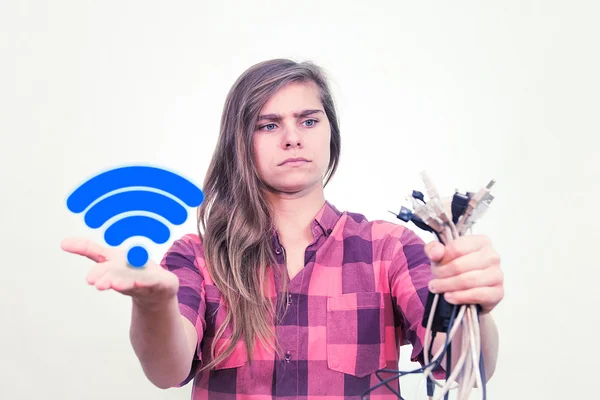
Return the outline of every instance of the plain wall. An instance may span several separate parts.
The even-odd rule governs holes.
[[[488,385],[488,399],[555,399],[597,396],[592,386],[598,352],[596,347],[597,259],[599,174],[598,159],[599,54],[598,3],[545,1],[449,2],[369,1],[238,2],[232,1],[4,1],[0,5],[0,202],[2,264],[0,282],[0,399],[188,399],[192,386],[164,391],[153,387],[144,376],[129,343],[130,299],[113,292],[99,292],[84,282],[92,261],[62,252],[58,244],[66,236],[86,236],[102,243],[102,231],[88,229],[81,216],[69,213],[65,199],[80,183],[109,168],[138,163],[164,166],[201,184],[216,141],[223,101],[234,80],[250,65],[269,58],[289,57],[299,61],[312,60],[329,72],[339,112],[342,132],[342,163],[325,196],[339,208],[399,223],[387,210],[399,210],[412,190],[422,188],[418,173],[426,169],[444,194],[451,195],[455,188],[474,191],[496,178],[495,201],[474,232],[489,235],[502,257],[506,295],[493,314],[500,331],[500,351],[497,372]],[[148,244],[153,259],[159,259],[173,240],[196,229],[194,209],[185,225],[173,228],[168,245]],[[406,400],[426,398],[418,375],[401,380]],[[409,348],[402,348],[401,369],[414,368],[408,360]]]

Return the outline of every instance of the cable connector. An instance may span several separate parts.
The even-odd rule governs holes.
[[[426,225],[430,227],[432,231],[439,233],[443,233],[443,225],[442,227],[443,222],[439,221],[436,216],[431,213],[429,207],[420,207],[414,212]]]
[[[402,206],[400,211],[401,212],[397,214],[389,210],[388,211],[399,219],[405,222],[413,222],[416,226],[425,231],[437,234],[440,232],[435,230],[436,228],[441,229],[438,222],[433,220],[429,216],[425,215],[425,220],[411,210],[403,206]],[[433,225],[431,227],[430,223]]]
[[[428,175],[425,171],[421,171],[421,177],[425,186],[430,201],[434,199],[439,198],[439,195],[436,189]]]
[[[478,364],[482,364],[479,322],[480,305],[453,305],[447,302],[443,294],[433,294],[429,290],[421,323],[426,332],[424,348],[430,348],[425,354],[426,367],[407,372],[399,371],[397,375],[385,380],[378,375],[382,382],[370,388],[367,393],[385,385],[400,398],[402,397],[388,386],[387,382],[412,372],[424,372],[427,376],[427,394],[431,400],[435,391],[435,385],[440,387],[440,393],[436,395],[436,399],[448,399],[450,390],[458,388],[458,400],[468,399],[472,382],[476,383],[478,387],[482,387],[483,400],[486,398],[485,371]],[[459,193],[457,189],[449,202],[439,196],[437,189],[424,171],[422,176],[428,197],[427,202],[423,194],[415,189],[407,200],[411,202],[413,210],[403,207],[398,214],[389,211],[404,222],[412,222],[418,227],[426,231],[435,233],[440,242],[447,244],[465,234],[487,211],[494,198],[490,192],[495,180],[490,181],[486,187],[476,192]],[[456,367],[459,371],[452,371],[452,352],[459,345],[452,345],[455,335],[459,328],[463,330],[461,357]],[[434,367],[439,366],[443,357],[446,357],[446,384],[439,384],[432,373]],[[437,332],[445,332],[447,336],[444,348],[437,351],[436,356],[432,355],[433,343]],[[462,377],[458,383],[452,384],[458,376]]]
[[[446,332],[448,329],[450,321],[452,317],[453,305],[447,302],[441,293],[438,298],[431,328],[432,332]],[[429,318],[435,295],[433,292],[429,292],[422,321],[421,323],[424,328],[427,328]]]
[[[457,224],[457,228],[458,232],[461,236],[476,223],[476,222],[487,210],[494,197],[490,192],[490,190],[495,183],[495,180],[491,180],[485,188],[483,188],[475,194],[471,196],[466,210],[465,210],[464,214]]]
[[[395,212],[389,211],[389,212],[396,216],[399,219],[405,222],[410,222],[413,215],[413,211],[409,209],[403,206],[402,206],[399,214],[393,213]]]
[[[431,377],[427,376],[426,381],[426,385],[427,395],[429,399],[433,398],[434,393],[435,389],[435,385]]]
[[[419,200],[424,204],[426,204],[426,202],[424,198],[424,194],[422,192],[415,190],[413,190],[412,194],[412,198]]]
[[[471,196],[469,193],[465,194],[462,194],[457,191],[454,195],[452,201],[451,209],[452,215],[452,219],[455,224],[458,222],[460,217],[464,214],[467,209]]]

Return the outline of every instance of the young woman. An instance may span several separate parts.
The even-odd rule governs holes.
[[[340,133],[335,107],[323,71],[313,64],[276,59],[252,66],[235,82],[225,102],[218,143],[203,185],[205,199],[198,212],[198,234],[189,234],[175,241],[159,264],[149,262],[143,270],[129,268],[123,253],[79,238],[62,241],[63,250],[88,257],[96,262],[88,276],[88,282],[101,290],[112,289],[132,297],[131,343],[150,382],[161,388],[181,386],[194,379],[193,399],[281,399],[285,398],[330,399],[357,399],[379,381],[374,374],[380,368],[397,369],[401,344],[412,344],[411,359],[423,363],[424,329],[421,325],[428,290],[444,293],[451,304],[476,303],[482,305],[481,334],[488,379],[494,372],[498,343],[496,327],[489,313],[503,297],[503,279],[498,256],[485,236],[465,236],[445,247],[436,241],[427,245],[407,227],[383,221],[369,221],[360,214],[339,211],[325,199],[324,188],[335,172],[340,158]],[[385,386],[371,393],[371,399],[397,398]],[[436,336],[434,352],[444,344],[444,335]]]

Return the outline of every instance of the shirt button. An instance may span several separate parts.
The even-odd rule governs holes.
[[[281,247],[277,247],[275,251],[277,255],[281,254],[282,252],[282,251]]]
[[[292,301],[292,295],[290,294],[288,294],[287,299],[287,304],[290,305],[291,305]]]
[[[285,354],[285,361],[288,362],[290,361],[291,357],[291,352],[289,351],[288,350]]]

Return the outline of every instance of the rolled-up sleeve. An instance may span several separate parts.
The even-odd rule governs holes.
[[[203,255],[202,246],[197,236],[191,234],[174,241],[163,257],[160,264],[164,268],[175,274],[179,279],[179,288],[177,296],[180,314],[187,319],[195,326],[198,337],[198,343],[194,356],[191,370],[188,376],[179,386],[183,386],[193,379],[202,361],[201,345],[206,326],[205,313],[206,308],[204,280],[200,271],[205,262]]]
[[[400,345],[412,345],[411,361],[424,365],[424,342],[426,329],[421,325],[429,292],[428,285],[433,276],[431,270],[431,263],[424,250],[425,243],[418,235],[408,228],[402,227],[398,234],[394,249],[393,258],[389,269],[390,288],[399,325]],[[444,370],[440,366],[434,370],[434,375],[438,378],[444,378]]]

